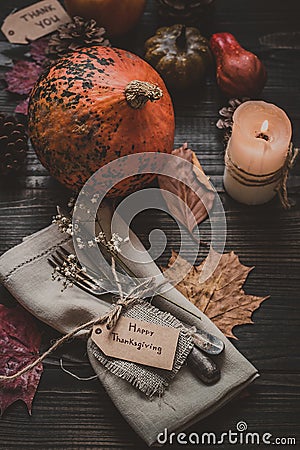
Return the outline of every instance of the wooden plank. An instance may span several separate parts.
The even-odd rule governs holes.
[[[70,392],[54,391],[49,392],[41,387],[34,402],[34,413],[31,418],[27,415],[22,405],[15,404],[3,417],[2,445],[6,448],[42,448],[96,448],[100,449],[109,448],[131,448],[142,449],[146,448],[124,421],[98,382],[89,382],[84,385],[93,385],[93,389],[86,387],[82,388],[82,382],[77,382],[78,390],[74,388]],[[214,431],[218,435],[229,430],[235,430],[236,424],[243,419],[248,425],[248,431],[262,433],[270,432],[274,436],[287,436],[286,430],[290,430],[289,436],[296,436],[299,424],[294,412],[300,397],[295,383],[300,380],[293,374],[281,376],[264,375],[264,381],[256,383],[248,392],[249,396],[232,402],[208,418],[190,428],[187,432],[196,432],[200,434],[204,432]],[[15,436],[16,426],[19,431]],[[229,448],[224,445],[219,448]],[[255,412],[260,411],[259,417]],[[52,382],[49,377],[48,383]]]

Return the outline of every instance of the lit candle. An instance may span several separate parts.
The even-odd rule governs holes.
[[[276,193],[276,189],[282,179],[282,169],[286,160],[292,135],[291,123],[285,112],[276,106],[262,101],[248,101],[241,104],[233,114],[233,123],[232,134],[227,146],[225,158],[226,166],[224,176],[224,186],[229,195],[238,201],[249,205],[262,204],[272,199]]]

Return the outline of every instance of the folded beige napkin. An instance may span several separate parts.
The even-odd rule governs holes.
[[[114,375],[102,366],[92,353],[88,342],[88,353],[91,364],[112,400],[126,420],[149,446],[156,443],[158,434],[167,428],[168,432],[177,432],[188,427],[192,424],[212,413],[236,395],[258,376],[257,371],[236,349],[224,336],[211,321],[174,288],[170,288],[164,295],[166,298],[156,298],[154,304],[161,309],[168,311],[186,323],[194,325],[218,336],[225,342],[225,351],[215,359],[221,370],[221,378],[215,385],[209,386],[205,385],[184,365],[169,386],[162,398],[148,399],[128,382]],[[71,237],[59,231],[56,225],[52,225],[27,238],[19,245],[5,253],[0,259],[0,280],[16,299],[22,305],[39,319],[62,333],[68,333],[77,326],[101,315],[109,309],[109,303],[95,298],[74,286],[61,293],[61,283],[51,280],[52,269],[46,260],[60,244],[72,249]],[[140,264],[127,262],[136,276],[153,276],[161,273],[149,255]],[[104,205],[100,210],[99,219],[108,237],[110,233],[111,210],[109,205]],[[132,232],[131,240],[136,248],[144,251],[144,247]],[[120,236],[125,225],[120,218]],[[181,307],[185,308],[188,312],[183,311]]]

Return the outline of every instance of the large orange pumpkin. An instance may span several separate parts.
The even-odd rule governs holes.
[[[32,92],[29,107],[29,134],[34,148],[41,162],[55,178],[72,190],[78,191],[93,173],[113,160],[132,153],[151,152],[171,152],[173,148],[174,132],[174,114],[171,99],[162,80],[156,71],[138,56],[123,50],[99,46],[81,49],[64,57],[42,75]],[[110,191],[110,196],[121,196],[138,189],[155,177],[151,175],[142,175],[122,181]],[[145,164],[144,156],[141,160],[141,165]]]

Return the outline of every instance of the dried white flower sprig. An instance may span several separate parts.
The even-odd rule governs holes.
[[[123,238],[117,233],[113,233],[111,239],[108,240],[104,232],[101,230],[97,235],[84,241],[82,237],[78,236],[75,236],[77,247],[81,250],[85,248],[97,247],[99,244],[106,248],[112,258],[121,253],[121,245],[129,241],[129,237]],[[71,253],[61,267],[54,267],[52,274],[52,280],[62,281],[62,292],[68,287],[73,287],[73,279],[79,279],[87,272],[86,268],[81,266],[76,256]],[[60,232],[69,234],[70,236],[74,236],[74,231],[72,219],[64,215],[58,207],[58,214],[53,217],[52,223],[56,224]],[[79,224],[74,225],[76,232],[79,228]]]
[[[104,232],[100,231],[94,238],[90,239],[85,243],[81,237],[76,237],[77,244],[79,249],[95,247],[97,244],[101,244],[105,246],[110,253],[116,254],[121,252],[121,244],[129,241],[128,237],[124,239],[117,233],[113,233],[111,239],[107,240]],[[57,215],[53,217],[52,223],[56,224],[61,232],[69,234],[70,236],[74,235],[73,225],[71,219],[61,214],[57,214]]]
[[[75,255],[73,254],[69,254],[66,259],[61,266],[54,267],[52,273],[52,281],[62,281],[62,292],[69,287],[73,287],[73,281],[71,281],[75,279],[81,280],[82,275],[86,273],[86,267],[81,267]]]
[[[61,214],[56,214],[58,215],[54,216],[53,217],[52,223],[57,225],[59,229],[62,233],[66,233],[70,235],[71,237],[73,234],[73,230],[72,221],[68,218],[64,216]]]
[[[108,240],[107,239],[104,232],[100,230],[100,232],[95,238],[95,242],[103,245],[107,248],[110,253],[115,254],[120,253],[121,251],[121,244],[129,241],[128,237],[124,239],[117,233],[113,233],[111,238],[112,239]]]

